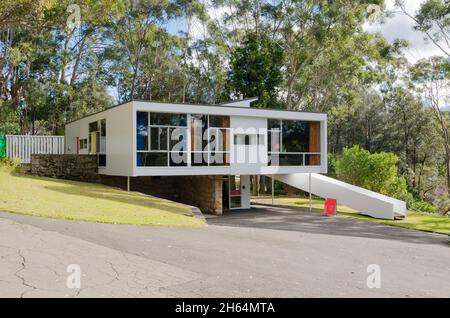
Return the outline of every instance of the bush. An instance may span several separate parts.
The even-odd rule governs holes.
[[[335,154],[329,153],[328,153],[328,171],[327,175],[330,177],[335,178],[336,176],[336,160],[337,156]]]
[[[415,201],[410,205],[410,210],[416,211],[423,212],[433,213],[436,212],[436,207],[435,207],[427,202],[419,200]]]
[[[408,205],[414,204],[414,199],[411,193],[408,192],[406,179],[402,176],[398,176],[398,170],[396,165],[400,159],[393,153],[383,152],[371,154],[369,151],[362,149],[356,145],[350,148],[345,148],[342,155],[337,157],[335,165],[337,178],[343,181],[386,195],[406,201]]]
[[[15,168],[17,168],[21,166],[21,163],[20,158],[10,158],[4,157],[6,158],[0,158],[0,167]]]

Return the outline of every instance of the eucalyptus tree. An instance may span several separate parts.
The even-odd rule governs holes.
[[[450,122],[448,112],[444,109],[445,103],[450,102],[450,98],[449,94],[450,88],[450,61],[442,57],[435,56],[428,59],[421,60],[411,67],[411,78],[415,85],[416,90],[421,93],[427,106],[431,109],[437,124],[443,150],[445,160],[445,164],[447,191],[450,195]]]

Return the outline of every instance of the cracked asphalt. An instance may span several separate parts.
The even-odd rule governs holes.
[[[191,271],[181,269],[173,266],[116,250],[57,233],[2,218],[0,222],[0,297],[168,297],[161,289],[197,279],[201,276]],[[80,266],[81,272],[81,289],[72,289],[67,287],[66,280],[72,272],[67,272],[67,267],[71,264],[76,264]]]
[[[199,229],[154,227],[119,225],[48,219],[0,212],[0,297],[450,297],[450,246],[446,236],[393,227],[340,217],[332,218],[322,217],[315,213],[280,207],[256,206],[250,210],[230,212],[219,218],[208,218],[209,227]],[[69,264],[78,264],[81,269],[81,289],[70,289],[65,285],[70,273],[66,271]],[[381,269],[381,288],[367,288],[367,266],[377,263]]]

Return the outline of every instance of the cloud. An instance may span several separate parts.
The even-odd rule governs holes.
[[[364,29],[370,32],[380,32],[391,43],[396,39],[406,39],[409,43],[409,47],[404,51],[406,56],[411,63],[413,63],[422,58],[426,58],[435,55],[444,55],[431,41],[427,40],[422,32],[416,31],[413,29],[414,23],[411,19],[396,9],[394,5],[394,0],[388,0],[386,3],[386,9],[395,12],[392,17],[386,19],[385,23],[371,24],[372,25],[366,24]],[[405,5],[407,12],[414,14],[425,0],[407,0]]]

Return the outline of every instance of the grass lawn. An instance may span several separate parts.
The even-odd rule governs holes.
[[[366,220],[372,222],[395,226],[413,229],[450,235],[450,217],[447,217],[433,214],[415,212],[407,211],[407,217],[403,220],[388,220],[376,219],[369,216],[365,216],[358,212],[345,206],[338,205],[337,209],[338,215],[348,217]],[[301,208],[307,210],[309,209],[309,198],[281,197],[275,197],[274,204]],[[324,208],[324,200],[315,198],[312,201],[312,205],[313,211],[322,213]],[[252,201],[268,204],[272,202],[271,197],[253,197]]]
[[[199,227],[207,225],[204,221],[193,217],[193,213],[188,206],[144,195],[134,192],[128,192],[115,188],[97,184],[64,180],[30,176],[17,173],[5,167],[0,167],[0,211],[54,218],[109,223],[116,223],[140,225],[187,227]]]

